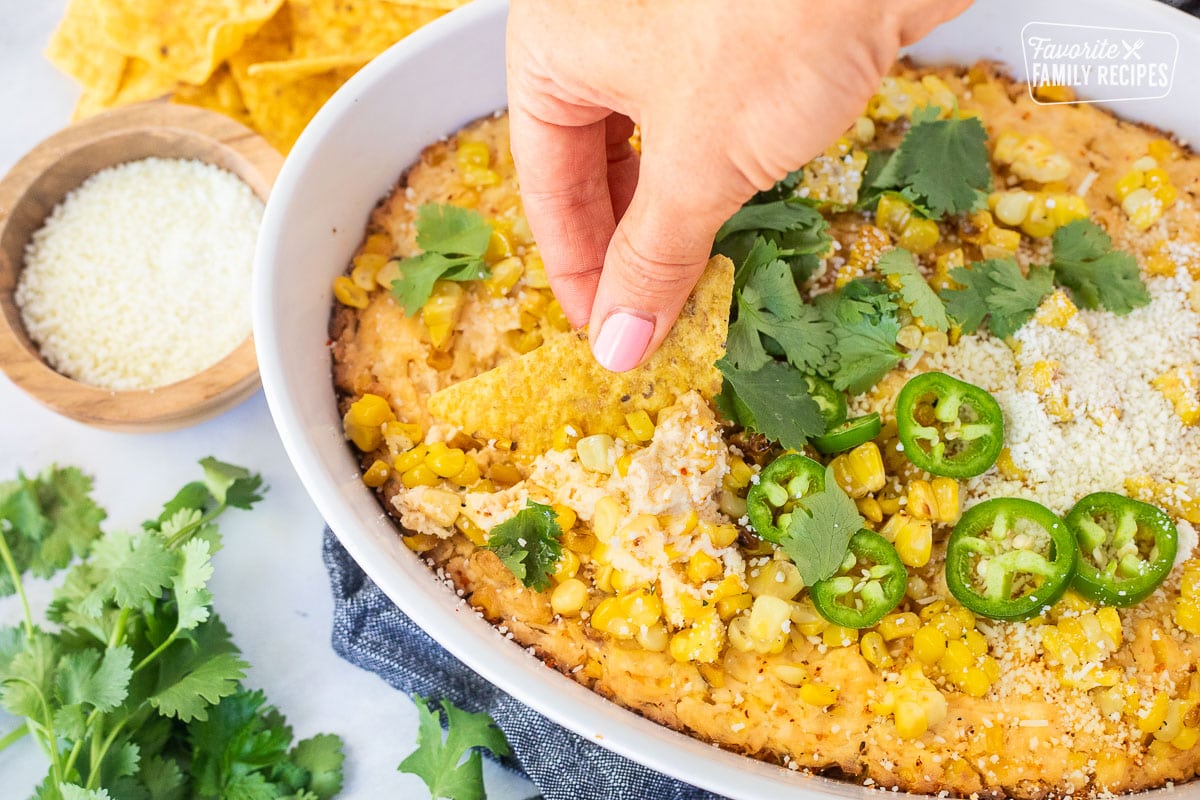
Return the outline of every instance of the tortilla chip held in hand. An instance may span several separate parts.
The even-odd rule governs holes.
[[[586,331],[567,332],[548,339],[539,348],[482,374],[432,394],[428,407],[435,417],[481,439],[509,439],[516,444],[516,453],[536,454],[550,450],[555,431],[570,423],[584,435],[615,432],[625,424],[625,415],[642,409],[653,415],[693,388],[710,398],[721,390],[721,374],[714,364],[724,354],[735,267],[727,257],[715,255],[710,262],[672,330],[659,349],[645,364],[625,373],[611,373],[596,362],[590,350]]]

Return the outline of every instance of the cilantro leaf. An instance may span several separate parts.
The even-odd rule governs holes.
[[[955,117],[939,120],[940,108],[924,107],[913,112],[909,129],[893,154],[878,167],[869,186],[864,182],[868,196],[876,199],[883,190],[896,190],[911,202],[927,211],[930,217],[938,219],[948,215],[963,213],[981,207],[993,183],[986,146],[987,133],[979,119]]]
[[[808,381],[804,374],[789,364],[771,360],[756,370],[740,370],[727,356],[716,362],[737,401],[744,405],[751,417],[753,429],[786,448],[801,449],[809,438],[823,434],[825,430],[825,422],[815,401],[811,396]]]
[[[895,248],[883,254],[878,263],[877,270],[885,276],[894,278],[899,284],[899,295],[914,316],[921,319],[925,324],[945,333],[949,324],[944,304],[922,276],[911,253],[903,248]]]
[[[722,225],[715,237],[715,241],[719,243],[735,233],[746,231],[769,231],[784,232],[804,228],[812,228],[820,226],[825,220],[817,209],[807,202],[797,198],[790,198],[761,204],[748,204],[744,206]]]
[[[865,525],[854,502],[837,483],[832,468],[827,468],[824,489],[803,498],[797,508],[805,513],[793,513],[791,522],[780,544],[781,549],[797,566],[806,587],[835,574],[845,557],[850,538]]]
[[[87,649],[66,654],[59,663],[56,673],[58,697],[66,705],[81,705],[85,703],[102,712],[111,710],[125,700],[133,673],[131,668],[133,652],[130,647],[124,645],[104,650]]]
[[[488,537],[487,545],[525,586],[541,591],[548,589],[555,564],[562,554],[561,540],[562,532],[553,509],[549,506],[527,499],[526,507],[511,518],[493,527]]]
[[[60,783],[58,789],[62,800],[113,800],[112,796],[104,789],[89,790],[74,784]]]
[[[974,332],[987,319],[988,327],[995,336],[1005,339],[1013,334],[1031,318],[1042,301],[1053,289],[1052,275],[1047,268],[1035,266],[1024,276],[1014,259],[992,259],[953,269],[949,276],[965,288],[947,290],[942,293],[948,310],[966,333]]]
[[[492,232],[491,226],[479,212],[446,204],[426,203],[419,208],[416,219],[416,243],[424,252],[416,256],[400,259],[399,266],[400,276],[392,285],[392,294],[410,316],[416,313],[427,301],[437,280],[465,281],[486,278],[491,274],[483,257],[487,250]]]
[[[827,251],[832,240],[827,231],[828,223],[818,210],[802,198],[791,198],[763,203],[751,200],[722,226],[714,241],[713,254],[724,254],[739,267],[735,276],[735,291],[742,288],[750,271],[756,267],[777,259],[783,261],[791,271],[794,282],[799,283],[809,278],[819,265],[818,255]]]
[[[414,774],[426,784],[434,800],[485,800],[480,749],[488,749],[493,755],[502,756],[509,754],[509,747],[504,735],[487,714],[465,712],[446,699],[439,702],[447,723],[444,738],[439,714],[434,710],[432,702],[414,695],[418,716],[418,732],[417,749],[403,760],[398,767],[399,771]]]
[[[342,748],[342,742],[339,737],[331,734],[321,734],[298,742],[289,755],[290,760],[309,773],[308,791],[321,800],[334,797],[342,789],[343,781],[342,769],[345,757]]]
[[[736,296],[737,318],[730,325],[727,343],[727,358],[740,370],[757,370],[771,359],[763,345],[762,336],[768,337],[778,344],[789,362],[798,369],[812,371],[821,364],[834,344],[830,325],[814,307],[804,304],[787,265],[780,259],[748,267],[744,284]]]
[[[173,759],[154,755],[141,760],[138,776],[140,782],[148,793],[150,800],[182,800],[185,780],[178,762]]]
[[[159,675],[148,701],[163,716],[177,718],[184,722],[208,720],[210,708],[222,699],[236,692],[248,666],[228,640],[228,634],[223,625],[214,619],[196,629],[192,641],[182,640],[176,642],[159,658]]]
[[[220,461],[210,456],[200,460],[204,473],[204,483],[218,504],[246,509],[263,498],[258,492],[262,485],[261,475],[253,474],[247,469]]]
[[[1070,290],[1074,302],[1081,307],[1091,309],[1102,307],[1119,315],[1123,315],[1150,302],[1150,296],[1141,278],[1136,261],[1130,253],[1112,249],[1112,240],[1104,230],[1090,220],[1080,219],[1058,229],[1053,235],[1053,258],[1050,267],[1056,283]]]
[[[92,617],[98,617],[107,602],[112,601],[120,608],[143,609],[159,597],[162,591],[170,585],[180,557],[170,550],[161,536],[147,531],[137,535],[121,531],[113,531],[105,534],[94,546],[90,558],[90,571],[94,586],[90,594],[79,602],[79,610]]]
[[[212,596],[207,588],[207,584],[213,573],[209,543],[201,539],[194,539],[187,542],[180,548],[181,562],[178,571],[172,580],[172,588],[176,607],[176,629],[181,631],[190,630],[207,621],[210,615]]]
[[[857,394],[867,391],[902,360],[904,354],[895,344],[901,326],[896,316],[897,305],[890,299],[886,288],[878,281],[855,280],[849,283],[840,291],[819,296],[816,301],[817,307],[832,326],[837,346],[821,370],[837,389]]]
[[[32,479],[21,473],[16,480],[0,483],[0,536],[4,537],[18,574],[30,573],[39,577],[48,577],[66,566],[73,557],[82,557],[100,533],[100,523],[107,515],[91,499],[92,480],[80,470],[74,467],[61,469],[51,466]],[[0,570],[0,596],[12,594],[16,590],[8,570]]]

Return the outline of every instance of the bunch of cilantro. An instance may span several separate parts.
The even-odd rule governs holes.
[[[186,484],[140,532],[101,531],[105,512],[91,499],[91,480],[75,468],[58,469],[0,484],[0,594],[17,594],[23,614],[22,625],[0,629],[0,706],[25,721],[12,731],[0,733],[0,750],[30,734],[50,761],[49,773],[34,794],[40,800],[177,800],[196,798],[323,800],[341,791],[343,754],[339,737],[324,734],[293,744],[293,734],[284,717],[261,694],[240,685],[247,667],[226,628],[212,611],[208,582],[213,573],[212,557],[222,542],[214,521],[227,507],[250,509],[261,497],[261,477],[208,457],[201,461],[204,479]],[[75,558],[46,613],[47,624],[34,621],[22,581],[26,574],[46,578],[67,567]]]

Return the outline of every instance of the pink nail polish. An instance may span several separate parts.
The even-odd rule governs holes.
[[[653,320],[633,312],[617,309],[612,312],[604,321],[593,347],[593,353],[598,362],[607,369],[614,372],[623,372],[634,368],[641,360],[653,335],[655,326]]]

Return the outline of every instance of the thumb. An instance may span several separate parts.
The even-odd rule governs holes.
[[[633,197],[609,244],[591,312],[589,329],[593,355],[602,366],[617,373],[630,370],[649,358],[667,336],[706,265],[716,231],[724,221],[740,207],[740,200],[714,201],[719,194],[706,193],[682,163],[665,162],[644,151],[637,185]]]

